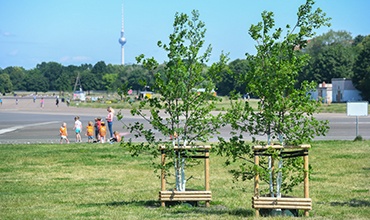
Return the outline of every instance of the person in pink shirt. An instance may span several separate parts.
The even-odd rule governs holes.
[[[109,107],[107,108],[108,114],[106,118],[106,119],[108,126],[110,137],[111,139],[113,136],[113,125],[114,111],[112,107]]]

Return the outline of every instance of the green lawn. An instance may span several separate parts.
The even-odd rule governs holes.
[[[158,193],[160,189],[160,181],[150,166],[149,156],[145,155],[139,158],[133,158],[121,147],[117,145],[103,144],[58,144],[48,145],[0,145],[0,219],[238,219],[253,218],[255,212],[251,207],[251,199],[253,191],[253,182],[233,182],[231,176],[228,172],[229,167],[223,166],[224,158],[211,154],[210,162],[211,168],[211,187],[213,200],[210,208],[183,205],[161,208],[158,199]],[[310,184],[310,196],[313,201],[313,210],[309,212],[312,219],[370,219],[370,141],[357,142],[347,141],[321,141],[313,143],[310,153],[310,163],[313,167]],[[203,165],[188,170],[188,174],[194,177],[187,184],[188,188],[200,188],[203,184]],[[292,194],[296,196],[302,196],[304,187],[300,186]],[[276,217],[270,219],[283,219]]]
[[[133,107],[127,102],[121,101],[117,101],[117,100],[113,102],[111,101],[88,102],[86,102],[78,103],[78,107],[100,108],[106,108],[107,106],[111,106],[115,109],[129,109]],[[331,103],[330,105],[327,104],[323,104],[318,108],[319,112],[324,113],[346,113],[347,111],[347,103]],[[227,97],[223,97],[221,102],[217,102],[215,111],[216,110],[220,111],[223,110],[230,108],[230,102],[228,98]],[[250,99],[249,102],[253,108],[257,108],[257,99]],[[136,101],[134,103],[133,101],[133,106],[138,107],[140,102]],[[73,107],[74,105],[75,107],[77,103],[72,102]],[[369,110],[369,115],[370,113],[370,108],[368,108]]]
[[[72,101],[71,106],[83,107],[94,108],[106,108],[111,105],[115,109],[130,109],[132,108],[131,104],[127,101],[120,101],[120,97],[116,94],[98,93],[92,93],[87,95],[89,97],[101,97],[102,99],[98,101],[94,102],[90,101],[83,102],[77,101]],[[332,103],[330,104],[322,104],[318,110],[323,113],[346,113],[347,109],[347,103]],[[222,101],[217,103],[216,110],[222,110],[230,108],[230,101],[228,97],[224,96],[220,96]],[[133,106],[138,107],[140,102],[136,101],[133,101],[137,95],[131,95],[127,98],[132,100]],[[253,108],[257,108],[257,98],[248,100]],[[31,92],[16,93],[21,96],[26,96],[32,94]],[[39,95],[46,95],[50,96],[54,94],[51,91],[46,93],[39,93]],[[66,92],[65,97],[69,97],[72,95],[67,93]],[[368,109],[370,115],[370,106]],[[158,94],[153,95],[158,97]]]

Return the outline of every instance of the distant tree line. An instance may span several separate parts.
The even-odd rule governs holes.
[[[115,92],[121,88],[130,88],[134,90],[140,90],[145,86],[151,86],[153,82],[153,75],[164,70],[166,63],[162,64],[156,70],[150,71],[137,64],[123,65],[117,65],[107,64],[103,61],[99,61],[94,65],[88,64],[64,66],[56,62],[43,62],[32,69],[26,70],[22,67],[9,66],[4,69],[0,69],[0,93],[10,93],[14,91],[30,91],[34,92],[59,91],[73,91],[78,74],[80,76],[82,89],[86,91],[98,90],[102,90],[110,92]],[[366,36],[358,35],[354,39],[348,31],[336,31],[330,30],[330,31],[308,41],[307,46],[303,51],[297,48],[296,52],[310,55],[311,59],[308,65],[300,72],[298,77],[299,82],[306,80],[319,83],[324,81],[330,83],[332,78],[347,78],[352,79],[355,86],[361,93],[364,100],[370,100],[370,35]],[[228,63],[227,67],[215,81],[217,95],[226,96],[235,93],[245,94],[249,91],[244,91],[245,85],[239,85],[233,77],[245,75],[248,70],[248,59],[237,59]],[[210,70],[210,67],[204,65],[204,75]]]

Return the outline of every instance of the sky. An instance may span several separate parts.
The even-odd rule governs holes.
[[[173,30],[173,23],[176,12],[190,14],[192,10],[198,10],[200,14],[200,20],[204,22],[207,30],[205,39],[207,45],[212,45],[212,55],[210,59],[210,64],[217,61],[222,52],[229,53],[230,61],[245,58],[245,53],[255,54],[255,43],[248,34],[248,30],[251,25],[261,21],[261,13],[265,10],[274,12],[277,27],[284,27],[288,24],[293,25],[297,19],[296,15],[299,5],[305,4],[305,0],[159,0],[11,0],[0,0],[0,68],[16,66],[32,69],[42,62],[56,62],[66,66],[70,65],[95,64],[100,61],[113,65],[120,64],[121,58],[121,46],[118,41],[121,33],[122,17],[122,4],[124,8],[124,35],[127,40],[125,47],[125,64],[132,64],[136,63],[135,57],[143,54],[147,57],[153,57],[160,63],[167,61],[167,53],[157,46],[158,40],[168,44],[168,38]],[[314,8],[320,7],[331,19],[331,27],[325,27],[315,31],[320,35],[330,30],[351,32],[352,37],[370,35],[370,0],[316,0]]]

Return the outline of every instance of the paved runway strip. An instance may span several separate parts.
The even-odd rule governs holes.
[[[19,126],[9,127],[11,128],[2,129],[0,130],[0,134],[4,134],[10,132],[20,129],[22,129],[28,127],[38,126],[50,124],[57,123],[61,123],[61,121],[50,121],[52,122],[47,122],[31,124]]]

